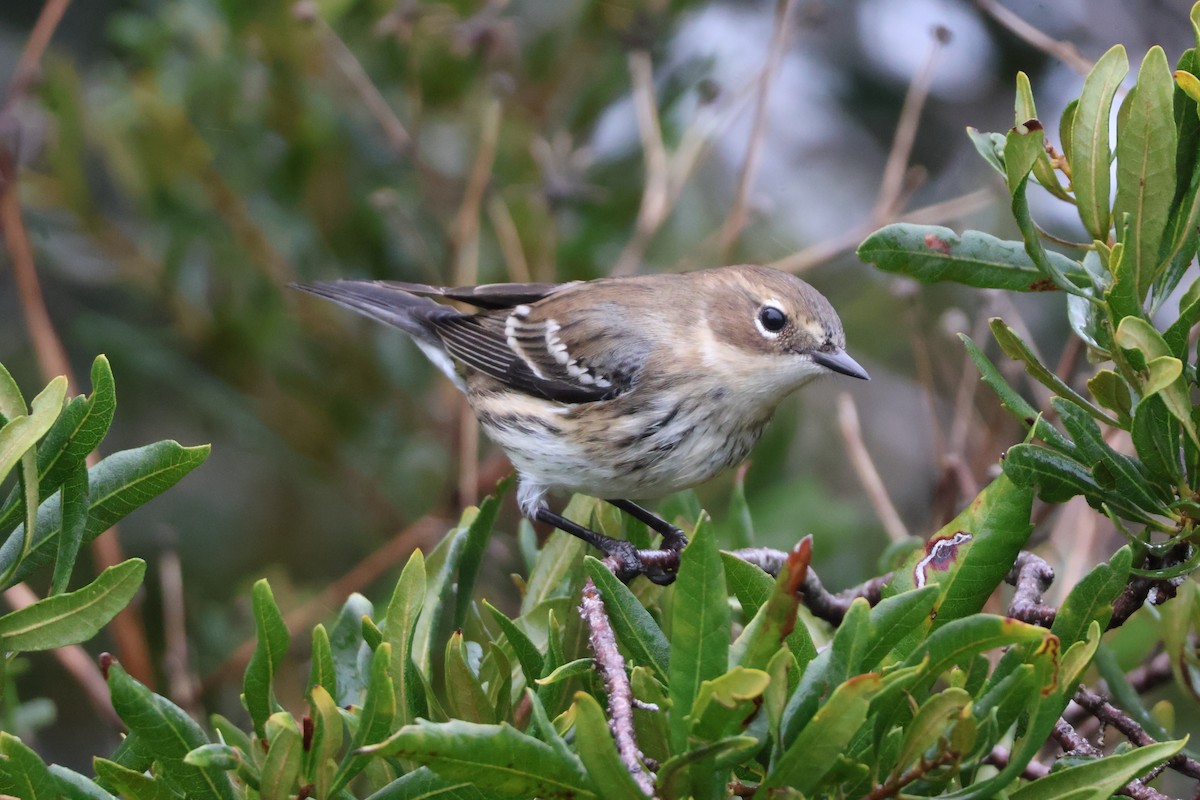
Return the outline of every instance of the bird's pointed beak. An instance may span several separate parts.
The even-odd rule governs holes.
[[[832,371],[864,380],[869,380],[869,373],[841,348],[835,348],[828,351],[813,351],[811,355],[814,361]]]

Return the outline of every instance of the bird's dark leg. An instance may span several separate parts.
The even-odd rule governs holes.
[[[623,499],[609,499],[607,502],[645,524],[653,530],[661,534],[663,538],[662,546],[665,550],[678,551],[683,549],[688,543],[687,536],[679,529],[645,508],[631,501]]]
[[[653,551],[639,551],[633,543],[626,540],[616,539],[597,532],[576,523],[544,507],[535,509],[532,515],[535,520],[551,525],[579,538],[603,552],[612,560],[614,574],[625,583],[638,575],[644,575],[655,584],[668,585],[674,581],[678,565],[678,557],[675,552]]]

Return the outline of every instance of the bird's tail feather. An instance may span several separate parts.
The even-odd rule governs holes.
[[[426,297],[419,297],[385,282],[339,280],[306,284],[291,283],[291,287],[337,303],[358,313],[398,328],[412,336],[420,348],[430,360],[462,388],[462,381],[448,352],[434,329],[434,323],[439,320],[462,315],[454,309],[437,303]]]

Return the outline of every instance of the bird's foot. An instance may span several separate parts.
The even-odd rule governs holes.
[[[668,549],[655,550],[651,549],[642,550],[625,540],[610,539],[603,547],[608,557],[603,560],[622,582],[627,583],[637,576],[642,575],[655,584],[664,586],[673,583],[677,575],[679,563],[679,551]]]

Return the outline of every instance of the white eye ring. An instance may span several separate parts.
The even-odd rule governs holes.
[[[772,340],[776,339],[787,324],[787,316],[778,301],[772,300],[766,300],[755,315],[755,324],[759,332],[764,338]],[[768,322],[773,328],[767,327]]]

